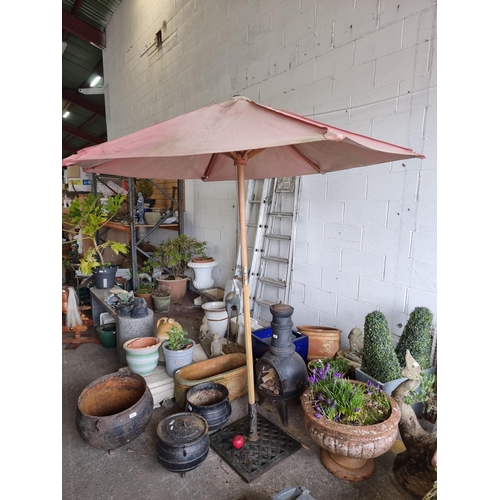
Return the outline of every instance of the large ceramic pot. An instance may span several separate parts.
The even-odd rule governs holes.
[[[226,309],[226,303],[222,301],[216,301],[212,302],[209,302],[202,304],[209,328],[210,334],[214,336],[214,337],[223,338],[227,330],[228,322],[228,313]]]
[[[158,365],[159,357],[159,349],[162,341],[156,337],[140,337],[126,341],[123,345],[126,355],[126,359],[129,369],[134,373],[144,376],[152,374]]]
[[[371,476],[374,470],[374,458],[386,453],[395,443],[398,433],[398,426],[401,416],[401,411],[395,400],[390,398],[392,411],[388,419],[378,424],[363,426],[349,425],[331,421],[323,417],[315,418],[316,411],[310,400],[311,390],[309,387],[301,396],[301,404],[303,409],[306,428],[312,438],[321,448],[321,462],[326,469],[339,478],[351,481],[359,481],[367,479]],[[366,385],[355,380],[351,383]]]
[[[298,326],[297,329],[300,333],[305,335],[309,338],[308,345],[308,351],[307,360],[309,361],[315,359],[324,359],[334,357],[340,348],[341,340],[341,330],[332,327],[316,326],[308,326]]]
[[[161,275],[160,277],[156,278],[156,280],[159,286],[167,287],[171,288],[171,303],[177,303],[181,301],[187,293],[187,284],[190,277],[182,276],[177,279],[173,279],[173,276],[169,275]]]

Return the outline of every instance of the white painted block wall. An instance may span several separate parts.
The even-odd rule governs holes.
[[[347,335],[354,326],[363,328],[365,315],[377,308],[385,314],[395,338],[399,336],[414,306],[429,306],[437,324],[436,191],[436,2],[432,0],[260,0],[123,0],[107,28],[107,48],[104,54],[104,74],[109,96],[108,137],[112,139],[215,102],[227,100],[237,93],[273,107],[289,110],[342,128],[423,152],[427,159],[404,161],[303,178],[293,280],[294,323],[335,326],[343,330],[343,346],[347,347]],[[237,248],[237,194],[235,182],[209,183],[186,181],[186,233],[208,241],[210,251],[219,263],[213,274],[217,285],[222,287],[233,274]],[[154,47],[154,36],[161,28],[164,42],[160,51]]]

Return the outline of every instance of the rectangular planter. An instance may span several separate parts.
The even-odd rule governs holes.
[[[269,349],[272,336],[272,327],[268,327],[259,329],[252,332],[252,347],[253,359],[255,360],[263,356]],[[304,360],[307,365],[308,347],[308,337],[305,335],[295,331],[292,331],[293,337],[292,342],[295,346],[295,350]]]
[[[213,358],[183,367],[176,371],[174,375],[175,387],[174,391],[176,403],[182,407],[185,405],[185,396],[188,390],[195,385],[208,382],[220,383],[228,388],[230,401],[240,398],[248,393],[246,357],[245,353],[233,353]]]

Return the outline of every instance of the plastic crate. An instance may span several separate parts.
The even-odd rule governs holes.
[[[272,336],[272,327],[270,326],[252,332],[252,345],[253,359],[255,360],[263,356],[269,349]],[[295,351],[302,357],[307,365],[308,345],[308,337],[294,330],[291,331],[294,337],[292,341],[295,347]]]

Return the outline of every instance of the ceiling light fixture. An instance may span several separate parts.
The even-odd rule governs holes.
[[[94,87],[101,79],[101,76],[96,76],[92,81],[90,84],[90,87]]]
[[[69,111],[65,111],[63,115],[63,118],[67,118],[68,117],[70,113]]]

